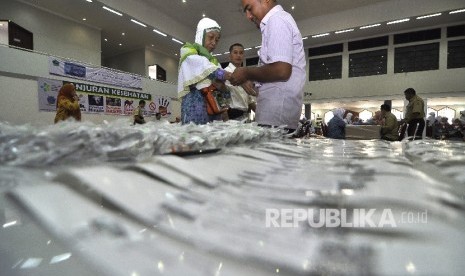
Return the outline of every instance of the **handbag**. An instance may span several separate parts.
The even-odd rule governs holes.
[[[214,115],[219,114],[223,112],[221,109],[215,96],[216,87],[212,85],[209,85],[211,86],[201,89],[201,91],[204,97],[207,109],[207,111],[208,115]]]

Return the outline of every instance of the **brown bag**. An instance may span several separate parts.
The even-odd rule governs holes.
[[[222,110],[221,110],[217,101],[214,95],[214,93],[216,90],[215,86],[211,85],[211,86],[204,88],[201,90],[204,97],[207,109],[207,113],[210,115],[213,115],[222,113]]]

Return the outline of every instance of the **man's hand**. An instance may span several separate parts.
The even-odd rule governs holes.
[[[246,72],[247,74],[247,69],[243,67],[239,67],[238,69],[237,67],[230,77],[229,81],[230,81],[231,84],[235,86],[240,85],[246,82],[247,81],[247,77]]]

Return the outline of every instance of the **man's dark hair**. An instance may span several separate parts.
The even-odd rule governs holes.
[[[244,49],[244,46],[242,44],[238,43],[236,43],[232,44],[229,48],[229,52],[231,52],[235,46],[238,46]]]
[[[146,100],[140,100],[139,103],[139,105],[147,103],[144,101]]]
[[[405,94],[412,95],[416,95],[416,91],[412,88],[409,88],[405,90],[404,93]]]
[[[387,111],[390,112],[391,110],[391,106],[387,104],[383,104],[382,106],[381,104],[381,110]]]

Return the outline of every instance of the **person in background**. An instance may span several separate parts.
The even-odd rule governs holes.
[[[162,116],[161,117],[161,113],[157,112],[155,115],[157,121],[160,121]]]
[[[381,139],[389,141],[398,141],[399,139],[398,131],[399,129],[399,125],[397,119],[394,114],[391,113],[391,106],[387,105],[388,104],[385,104],[381,105],[381,115],[383,119],[384,117],[384,122],[382,126],[380,131],[381,133]]]
[[[430,112],[429,115],[426,120],[426,136],[432,138],[433,138],[433,134],[434,130],[433,130],[436,119],[436,113],[434,112]]]
[[[77,96],[74,84],[68,83],[63,85],[59,91],[57,98],[56,109],[57,107],[56,115],[53,123],[57,123],[60,121],[64,121],[70,118],[74,118],[77,121],[81,121],[81,112],[79,102],[79,97]]]
[[[353,124],[355,125],[359,125],[363,124],[363,122],[360,118],[359,120],[359,117],[355,116],[353,120]]]
[[[460,116],[459,120],[464,124],[465,124],[465,109],[464,111],[460,111]]]
[[[436,119],[436,113],[434,112],[430,112],[428,118],[427,116],[426,122],[428,126],[433,126],[434,123]]]
[[[334,117],[328,122],[327,130],[328,132],[327,136],[328,138],[337,139],[345,139],[345,130],[346,124],[343,118],[345,111],[343,108],[337,108],[333,110]]]
[[[229,106],[228,114],[228,118],[234,120],[241,120],[246,119],[248,114],[249,110],[253,110],[255,112],[256,103],[255,100],[257,93],[254,88],[252,82],[248,81],[238,86],[232,86],[228,80],[226,83],[231,93],[231,102]],[[229,57],[230,61],[225,70],[232,73],[237,68],[242,67],[244,59],[244,49],[243,45],[239,43],[235,43],[229,47]]]
[[[453,120],[453,123],[450,128],[449,134],[449,138],[453,140],[463,140],[464,136],[464,128],[463,124],[460,120],[460,119],[457,118]]]
[[[404,92],[405,97],[409,102],[406,108],[406,113],[405,118],[400,122],[408,124],[407,132],[409,137],[415,136],[414,139],[422,139],[423,131],[425,127],[425,105],[423,99],[416,95],[416,91],[412,88],[407,88]]]
[[[302,37],[295,21],[291,15],[283,10],[282,6],[277,4],[275,0],[242,0],[242,7],[248,19],[260,29],[262,36],[261,47],[259,51],[259,67],[238,67],[233,73],[230,81],[232,85],[241,85],[248,80],[255,81],[259,89],[257,98],[256,121],[260,126],[269,127],[286,125],[288,133],[293,133],[298,126],[301,113],[303,97],[303,89],[306,79],[306,61]]]
[[[206,124],[207,122],[221,118],[221,113],[227,112],[227,108],[219,106],[213,106],[208,103],[212,103],[216,100],[211,97],[206,98],[207,95],[211,95],[217,90],[222,91],[224,98],[228,98],[228,91],[224,81],[229,79],[231,73],[227,72],[220,67],[217,59],[211,54],[219,42],[221,29],[217,22],[209,18],[204,18],[199,21],[196,32],[195,43],[187,43],[180,49],[180,61],[178,77],[178,96],[181,100],[181,120],[182,124],[194,123],[197,124]],[[207,108],[212,112],[210,117]]]
[[[352,120],[353,114],[349,112],[344,119],[344,122],[347,124],[352,124]]]
[[[139,103],[139,105],[135,108],[133,112],[134,120],[134,125],[137,124],[144,124],[146,123],[143,114],[144,116],[144,110],[146,103],[144,100],[140,100]]]

